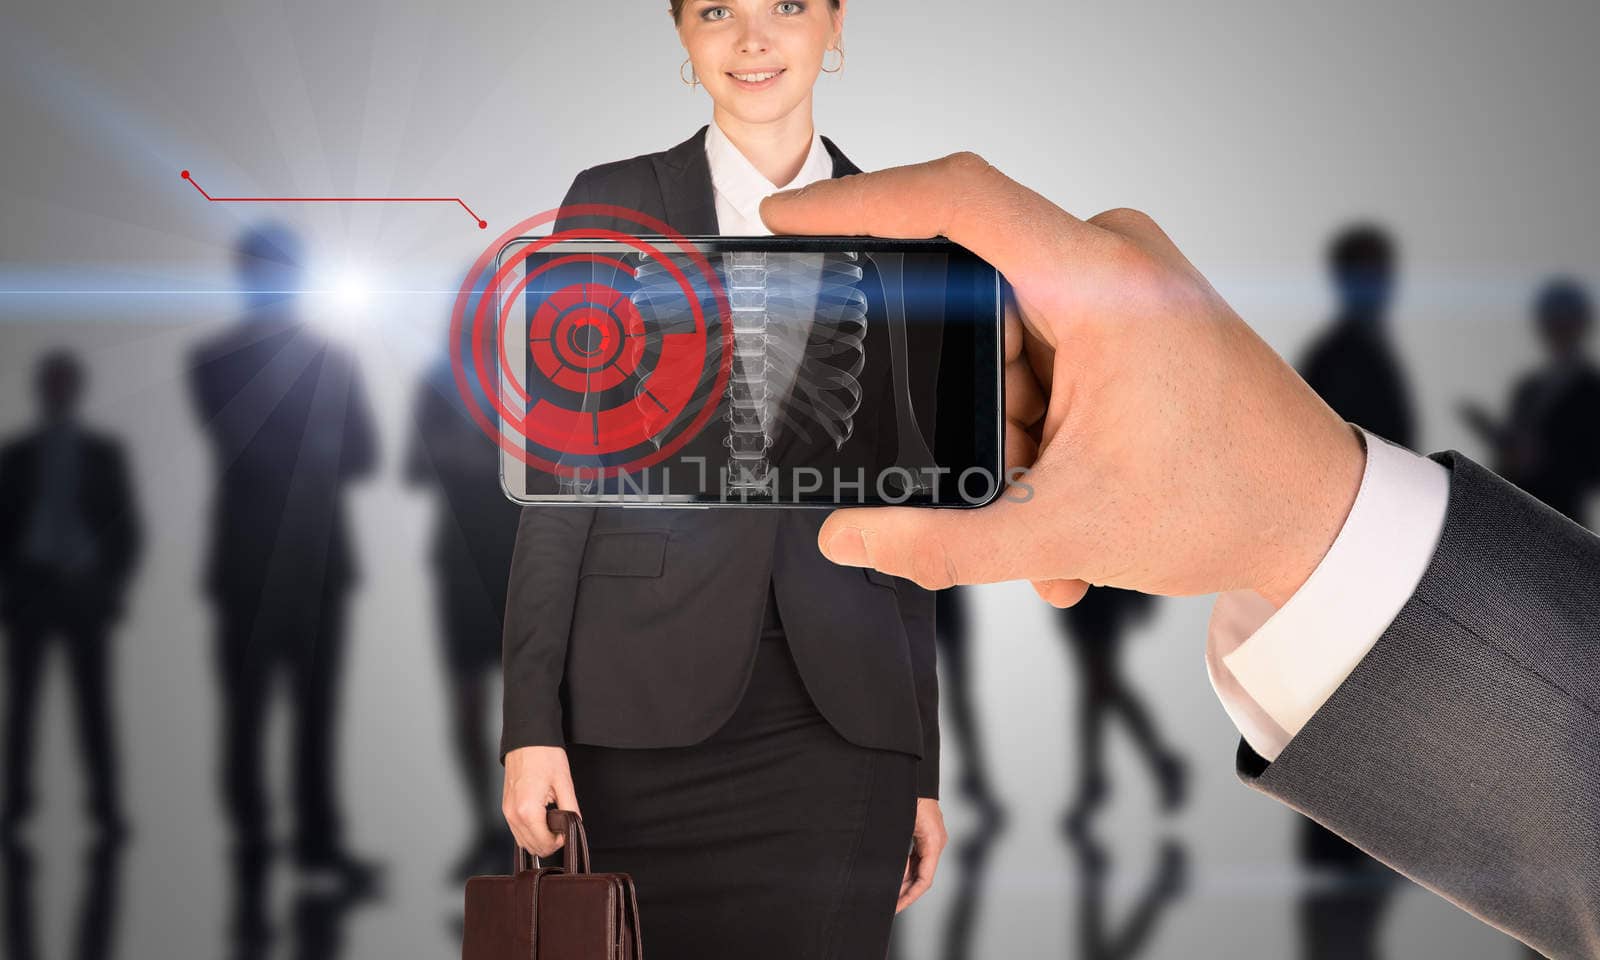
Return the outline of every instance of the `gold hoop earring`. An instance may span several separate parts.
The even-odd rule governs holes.
[[[698,78],[689,58],[686,58],[684,62],[680,65],[680,80],[686,85],[693,87],[698,86]],[[689,67],[689,78],[684,78],[684,66]]]
[[[833,69],[826,68],[825,61],[821,71],[826,73],[835,74],[842,72],[845,60],[845,53],[841,45],[826,52],[837,52],[839,56],[837,64]]]

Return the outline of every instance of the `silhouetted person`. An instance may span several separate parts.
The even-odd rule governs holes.
[[[1339,310],[1330,327],[1315,341],[1301,364],[1301,373],[1312,388],[1343,418],[1403,446],[1416,446],[1416,424],[1407,379],[1388,335],[1389,311],[1395,283],[1397,257],[1393,241],[1382,228],[1365,223],[1340,232],[1329,249],[1329,259]],[[1304,956],[1312,958],[1333,957],[1377,957],[1378,930],[1398,876],[1358,849],[1309,819],[1301,818],[1298,855],[1311,880],[1298,908]]]
[[[989,860],[997,846],[996,839],[1005,822],[1005,813],[996,796],[989,777],[985,750],[971,696],[972,678],[970,652],[970,587],[952,587],[936,592],[936,639],[939,644],[940,694],[951,719],[963,763],[959,791],[977,809],[978,821],[963,838],[952,838],[941,869],[955,872],[940,942],[940,956],[946,960],[963,960],[974,955],[972,938],[978,924]],[[902,926],[897,922],[892,931],[889,957],[904,957]]]
[[[292,920],[293,938],[290,960],[337,960],[348,955],[348,931],[349,921],[354,910],[362,904],[362,898],[348,890],[311,888],[297,894],[292,906]]]
[[[945,960],[966,960],[970,957],[986,957],[986,950],[974,950],[973,935],[977,928],[990,859],[997,848],[993,828],[981,824],[972,833],[953,845],[948,852],[947,859],[954,859],[955,883],[943,932],[941,955]]]
[[[1511,394],[1507,419],[1499,424],[1479,406],[1464,404],[1463,415],[1495,451],[1495,469],[1537,498],[1580,524],[1585,524],[1584,505],[1588,496],[1600,487],[1600,372],[1585,350],[1585,341],[1592,322],[1593,305],[1585,289],[1569,278],[1550,281],[1537,297],[1533,316],[1547,355],[1545,363],[1519,380]]]
[[[510,565],[521,510],[501,493],[498,450],[471,417],[460,398],[447,357],[435,365],[419,387],[414,408],[415,434],[406,462],[406,481],[426,488],[437,499],[431,553],[437,592],[442,658],[447,669],[454,748],[472,808],[474,838],[452,872],[461,881],[474,874],[500,872],[514,843],[500,811],[501,776],[497,750],[498,729],[489,726],[489,698],[499,680],[502,627]]]
[[[1113,912],[1107,902],[1106,889],[1110,879],[1110,862],[1104,850],[1090,832],[1086,831],[1074,835],[1072,845],[1076,854],[1082,888],[1078,914],[1078,957],[1084,960],[1129,960],[1140,955],[1150,943],[1162,915],[1183,893],[1187,880],[1187,854],[1176,840],[1168,839],[1161,844],[1155,869],[1132,907],[1125,912],[1121,926],[1113,926],[1110,917]]]
[[[967,588],[958,586],[937,591],[935,622],[941,672],[941,692],[950,716],[962,761],[962,772],[958,787],[962,796],[975,806],[983,820],[983,829],[992,832],[1002,824],[1004,813],[995,794],[988,771],[988,762],[971,696],[972,677],[969,653],[970,622]]]
[[[1415,444],[1415,419],[1409,386],[1388,335],[1388,315],[1394,289],[1396,252],[1390,236],[1377,226],[1361,225],[1342,232],[1331,245],[1329,258],[1339,303],[1334,321],[1313,343],[1300,366],[1302,376],[1340,416],[1394,442],[1409,447]]]
[[[296,312],[303,263],[297,237],[280,227],[249,231],[237,246],[236,261],[249,307],[243,319],[193,352],[189,376],[195,408],[211,443],[217,472],[204,584],[217,614],[216,662],[222,694],[221,780],[235,845],[236,895],[234,926],[241,942],[268,935],[261,907],[270,848],[270,813],[262,766],[268,695],[278,671],[286,671],[293,724],[295,859],[301,869],[356,889],[371,889],[375,868],[346,851],[335,788],[335,717],[345,646],[344,613],[356,570],[346,529],[344,494],[351,481],[373,472],[377,452],[367,404],[354,359],[306,326]]]
[[[1114,714],[1120,717],[1155,779],[1162,809],[1171,812],[1183,806],[1186,790],[1186,771],[1179,755],[1160,738],[1140,697],[1131,689],[1121,671],[1120,654],[1130,628],[1149,615],[1155,598],[1137,592],[1093,586],[1078,604],[1058,611],[1077,661],[1081,689],[1078,726],[1080,764],[1077,793],[1063,820],[1063,829],[1081,838],[1094,811],[1103,803],[1109,791],[1104,760],[1107,717]]]
[[[1400,878],[1393,871],[1308,820],[1300,835],[1300,858],[1307,871],[1306,885],[1298,904],[1299,931],[1302,945],[1301,956],[1307,960],[1372,960],[1382,956],[1380,930]]]
[[[122,899],[125,847],[120,839],[101,837],[85,851],[82,862],[83,877],[70,956],[76,960],[111,960],[116,955]],[[6,843],[0,854],[3,858],[4,896],[4,943],[8,960],[36,960],[40,955],[36,933],[35,856],[20,843]]]
[[[83,427],[77,415],[86,376],[71,353],[55,352],[38,363],[35,385],[40,412],[39,425],[0,450],[0,619],[6,632],[7,708],[3,825],[8,838],[33,808],[32,768],[41,668],[48,645],[59,640],[68,657],[75,699],[78,736],[89,788],[88,809],[104,836],[115,841],[125,833],[113,723],[108,637],[122,609],[124,596],[140,549],[140,532],[125,457],[116,441]]]

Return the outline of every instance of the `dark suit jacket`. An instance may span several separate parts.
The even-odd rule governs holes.
[[[1600,957],[1600,539],[1453,450],[1432,457],[1452,470],[1442,538],[1416,591],[1365,658],[1270,765],[1240,743],[1238,771],[1248,784],[1291,805],[1405,874],[1553,957]]]
[[[211,512],[211,540],[205,575],[208,591],[222,603],[289,602],[313,612],[321,590],[346,588],[357,575],[347,532],[343,495],[346,485],[375,468],[376,450],[368,405],[353,357],[286,313],[260,316],[237,324],[197,348],[190,359],[189,384],[195,409],[211,443],[219,477]]]
[[[937,797],[938,741],[933,592],[876,571],[836,566],[822,556],[815,542],[826,510],[768,508],[686,509],[555,506],[523,509],[511,572],[503,648],[505,684],[502,754],[519,747],[573,742],[626,747],[662,747],[692,744],[714,733],[736,708],[754,660],[769,586],[775,590],[788,641],[806,686],[821,713],[842,736],[856,744],[919,755],[918,795]],[[607,203],[654,215],[685,235],[716,235],[718,226],[703,129],[674,149],[588,169],[578,175],[563,204]],[[556,229],[599,226],[639,234],[637,225],[586,218],[559,222]],[[836,177],[860,172],[826,137]]]
[[[142,543],[132,487],[122,449],[111,439],[83,430],[79,499],[81,515],[95,541],[96,567],[84,578],[79,597],[82,612],[97,620],[111,619],[120,612],[122,599]],[[30,581],[38,572],[32,571],[23,556],[30,520],[38,495],[38,460],[42,434],[36,430],[7,445],[0,453],[0,617],[11,619],[23,614],[31,592]]]

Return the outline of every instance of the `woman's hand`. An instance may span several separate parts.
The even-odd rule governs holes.
[[[559,809],[580,813],[565,751],[562,747],[530,746],[513,750],[506,755],[502,811],[519,846],[541,857],[549,856],[564,846],[565,836],[550,830],[547,823],[547,803],[554,802]]]
[[[918,798],[912,843],[896,907],[896,914],[909,906],[931,887],[939,858],[947,843],[948,837],[938,800],[930,798]]]

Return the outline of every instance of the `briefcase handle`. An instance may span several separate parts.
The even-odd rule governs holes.
[[[547,826],[552,832],[565,834],[567,839],[563,849],[562,871],[569,874],[582,874],[591,872],[590,857],[586,832],[579,813],[551,808],[547,813]],[[518,845],[516,850],[513,874],[539,868],[539,859]]]

